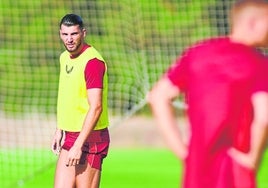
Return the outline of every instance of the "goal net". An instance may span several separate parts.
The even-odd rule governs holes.
[[[194,0],[188,1],[164,0],[149,1],[143,0],[120,0],[116,1],[110,0],[59,0],[55,1],[43,0],[36,1],[32,0],[14,0],[12,1],[0,1],[0,98],[0,181],[2,187],[15,187],[34,177],[37,172],[41,172],[50,165],[54,165],[55,158],[50,151],[50,140],[57,124],[55,120],[58,80],[59,64],[58,59],[60,54],[64,49],[59,39],[58,32],[59,28],[58,24],[60,19],[67,13],[75,13],[80,15],[86,24],[87,32],[87,42],[99,50],[107,62],[109,79],[109,110],[111,122],[111,126],[136,113],[146,111],[146,95],[152,86],[182,51],[186,46],[200,39],[229,32],[227,20],[228,10],[232,2],[231,0]],[[183,102],[177,100],[177,108],[183,108]]]

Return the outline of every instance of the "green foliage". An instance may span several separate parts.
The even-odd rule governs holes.
[[[186,46],[196,40],[215,34],[215,29],[211,29],[207,8],[214,5],[214,0],[204,1],[197,0],[187,1],[152,1],[135,0],[107,1],[103,0],[99,1],[94,0],[90,1],[83,0],[73,1],[60,0],[54,1],[43,0],[39,1],[24,0],[0,1],[0,23],[4,26],[0,28],[0,96],[0,109],[9,114],[16,114],[32,112],[55,113],[55,109],[57,93],[58,67],[58,58],[63,48],[58,37],[58,22],[63,15],[72,12],[81,15],[87,25],[88,33],[88,42],[97,48],[107,61],[109,68],[110,87],[109,101],[112,111],[122,114],[141,102],[152,85],[182,50]]]

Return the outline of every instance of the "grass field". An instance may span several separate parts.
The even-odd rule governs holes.
[[[180,181],[181,169],[179,161],[168,151],[164,149],[111,149],[109,158],[105,159],[104,165],[101,186],[101,188],[168,188],[177,187]],[[31,168],[30,160],[21,165],[17,162],[14,166],[18,165],[21,169],[17,169],[13,171],[13,176],[10,176],[10,170],[7,165],[2,165],[1,174],[0,176],[1,180],[5,179],[11,182],[15,182],[15,178],[21,177],[22,178],[25,173],[25,169],[36,169],[37,172],[26,178],[6,187],[39,188],[49,188],[53,187],[53,178],[55,162],[51,162],[40,170],[37,170],[38,167],[34,166]],[[258,177],[259,184],[259,188],[268,188],[267,171],[268,173],[268,152],[266,152],[265,158],[260,170]],[[48,156],[39,161],[35,162],[35,165],[40,165],[41,161],[46,162],[50,157]],[[7,161],[1,161],[1,164],[6,164],[2,162],[9,164],[13,164]],[[23,168],[26,164],[28,168]],[[51,155],[47,151],[47,155]]]

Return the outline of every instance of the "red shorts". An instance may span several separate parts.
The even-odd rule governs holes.
[[[82,148],[82,155],[79,164],[83,164],[87,161],[89,165],[93,168],[95,168],[101,170],[102,164],[103,159],[107,156],[109,147],[110,140],[109,136],[109,132],[107,128],[104,128],[106,129],[92,131],[87,140],[84,144]],[[62,149],[69,150],[73,145],[79,134],[79,132],[70,132],[66,131],[65,134],[65,138],[64,143],[62,147]]]

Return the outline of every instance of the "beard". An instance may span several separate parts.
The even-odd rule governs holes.
[[[73,53],[78,51],[82,44],[82,42],[80,41],[77,43],[73,44],[73,47],[69,48],[68,45],[64,44],[64,45],[66,49],[69,53]]]

